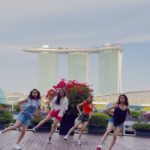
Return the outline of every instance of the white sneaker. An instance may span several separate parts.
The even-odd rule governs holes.
[[[81,145],[80,139],[79,141],[78,139],[75,143],[75,144],[80,145]]]
[[[70,137],[66,135],[64,138],[64,140],[68,140],[69,138]]]
[[[0,131],[0,135],[2,135],[2,131]]]
[[[21,150],[20,146],[17,144],[14,145],[14,150]]]
[[[48,144],[51,144],[51,137],[49,137],[48,140]]]
[[[31,129],[32,132],[36,132],[37,130],[37,128],[35,128]]]

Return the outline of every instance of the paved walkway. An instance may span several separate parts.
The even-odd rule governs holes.
[[[28,131],[25,136],[25,137],[21,143],[22,150],[95,150],[98,142],[99,142],[100,138],[100,136],[99,136],[84,134],[81,141],[82,143],[81,147],[74,144],[74,139],[75,139],[77,135],[75,135],[75,137],[67,141],[64,141],[63,137],[58,135],[58,133],[55,133],[53,137],[52,142],[51,144],[47,144],[47,141],[48,133],[33,133],[29,131]],[[117,141],[116,145],[114,146],[113,150],[150,150],[150,139],[146,138],[142,138],[125,136],[120,136]],[[12,147],[15,142],[19,131],[11,131],[0,136],[0,150],[12,150]],[[106,141],[107,144],[104,148],[104,150],[107,150],[109,145],[112,138],[111,134]]]

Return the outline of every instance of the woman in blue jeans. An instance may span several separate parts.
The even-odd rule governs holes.
[[[123,128],[123,125],[126,119],[127,115],[130,115],[129,104],[128,99],[126,95],[122,94],[123,95],[120,95],[117,103],[112,106],[112,107],[107,109],[106,112],[111,116],[108,123],[107,129],[101,140],[100,144],[97,148],[97,150],[102,150],[102,146],[108,135],[112,130],[113,128],[114,130],[114,132],[112,141],[110,145],[109,150],[112,150],[112,148],[114,145],[116,141],[117,137],[120,133]]]
[[[14,148],[15,150],[19,150],[21,149],[19,145],[19,144],[24,136],[27,129],[29,125],[31,120],[34,116],[34,115],[38,115],[40,108],[40,97],[41,99],[40,93],[37,89],[33,89],[30,93],[27,99],[20,101],[19,104],[25,104],[24,109],[19,113],[18,118],[15,124],[14,125],[14,126],[9,127],[0,132],[0,134],[2,134],[11,130],[13,130],[20,127],[21,125],[22,127],[22,129],[19,136],[17,141],[15,145],[14,144]]]

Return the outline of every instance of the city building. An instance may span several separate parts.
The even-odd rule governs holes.
[[[0,104],[7,104],[7,103],[4,91],[0,88]]]
[[[95,93],[95,95],[100,95],[117,93],[120,92],[121,88],[121,80],[122,62],[122,58],[123,48],[119,45],[106,44],[102,47],[96,48],[87,48],[82,49],[68,48],[51,48],[47,45],[44,45],[40,48],[38,48],[24,49],[25,52],[29,52],[32,53],[37,54],[38,58],[37,57],[38,74],[37,72],[38,78],[37,85],[41,92],[44,93],[50,88],[57,83],[58,79],[57,78],[59,75],[59,56],[61,55],[65,55],[66,57],[67,65],[60,69],[66,69],[67,71],[66,75],[61,75],[62,78],[67,77],[64,79],[71,80],[76,80],[80,82],[85,82],[93,85]],[[96,54],[98,58],[97,67],[96,69],[95,66],[91,66],[90,63],[89,58],[91,54]],[[90,79],[90,75],[92,71],[93,68],[97,70],[97,75],[92,74],[92,82]],[[61,63],[63,64],[63,60]]]

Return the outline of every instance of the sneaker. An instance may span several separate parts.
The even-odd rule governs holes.
[[[0,131],[0,136],[2,133],[2,131]]]
[[[49,137],[48,140],[48,144],[51,144],[51,137]]]
[[[98,146],[96,150],[102,150],[102,146]]]
[[[21,150],[20,146],[17,144],[14,145],[14,150]]]
[[[64,140],[68,140],[70,138],[66,135],[64,138]]]
[[[36,132],[37,130],[37,128],[33,128],[32,131],[32,132]]]
[[[79,141],[78,139],[75,143],[75,144],[80,145],[81,145],[80,139]]]

